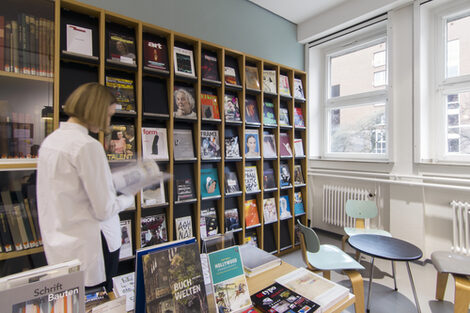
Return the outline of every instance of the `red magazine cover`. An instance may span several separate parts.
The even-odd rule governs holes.
[[[144,66],[155,69],[162,70],[168,70],[168,64],[167,47],[164,39],[163,38],[160,40],[144,40]]]

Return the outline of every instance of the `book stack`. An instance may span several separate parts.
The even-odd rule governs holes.
[[[242,257],[246,277],[251,277],[266,271],[282,264],[282,260],[279,258],[263,250],[258,248],[251,244],[245,244],[240,247],[240,253]]]

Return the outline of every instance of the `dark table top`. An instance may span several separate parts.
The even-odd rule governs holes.
[[[349,237],[348,242],[354,248],[363,253],[371,256],[389,260],[400,261],[408,261],[420,259],[422,256],[422,252],[419,248],[412,244],[396,238],[370,234],[361,234]]]

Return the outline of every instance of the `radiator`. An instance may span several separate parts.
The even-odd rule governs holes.
[[[468,255],[470,255],[470,232],[469,221],[470,207],[470,203],[466,202],[456,201],[452,201],[450,204],[452,208],[453,214],[453,243],[452,250],[453,252]]]
[[[345,206],[347,200],[370,200],[372,195],[378,192],[372,192],[363,188],[355,188],[343,186],[331,185],[323,185],[323,207],[322,218],[322,222],[341,227],[355,227],[355,219],[346,215]],[[366,227],[369,227],[369,221],[366,219]]]

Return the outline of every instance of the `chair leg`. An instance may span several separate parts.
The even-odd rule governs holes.
[[[454,313],[467,313],[470,302],[470,280],[463,276],[453,275],[455,280],[455,290],[454,309]]]
[[[350,281],[351,281],[353,294],[355,295],[355,312],[358,313],[365,313],[364,298],[364,288],[363,279],[361,275],[358,271],[354,270],[345,270],[344,273],[349,277]]]
[[[355,258],[359,263],[360,259],[360,255],[361,253],[357,250],[356,249]]]
[[[329,280],[331,280],[331,272],[328,270],[322,271],[323,273],[323,277]]]
[[[436,293],[436,299],[443,302],[446,286],[448,278],[448,273],[444,273],[438,272],[437,274]]]
[[[349,237],[348,235],[343,235],[342,240],[342,250],[345,251],[345,248],[346,242]]]
[[[395,264],[394,261],[391,261],[392,266],[392,270],[394,282],[395,291],[399,291],[398,290],[396,282],[395,268]]]

